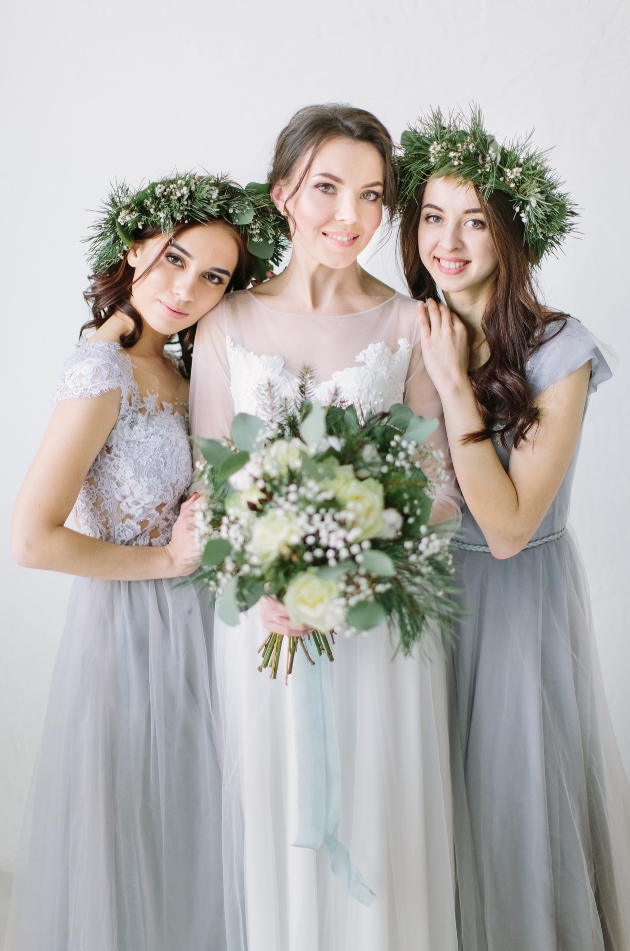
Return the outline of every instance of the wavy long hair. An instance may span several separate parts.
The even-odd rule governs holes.
[[[466,436],[464,442],[478,442],[497,436],[507,450],[510,440],[515,449],[540,422],[540,410],[535,404],[526,373],[527,361],[548,336],[549,323],[558,322],[556,333],[562,331],[568,315],[550,311],[539,300],[532,273],[533,264],[523,243],[524,225],[506,194],[496,190],[486,202],[478,192],[478,198],[486,216],[498,261],[497,276],[483,315],[482,326],[490,351],[490,357],[484,365],[468,372],[483,422],[483,428]],[[426,182],[407,205],[400,222],[399,245],[405,277],[412,297],[419,300],[438,297],[436,284],[421,260],[418,248],[418,231]]]
[[[186,231],[197,226],[198,221],[178,224],[170,235],[165,236],[165,242],[154,259],[140,275],[127,263],[127,254],[120,263],[89,277],[89,286],[83,295],[89,306],[92,316],[81,328],[79,338],[88,330],[100,328],[115,312],[120,312],[131,318],[133,325],[129,332],[121,336],[120,343],[124,349],[131,348],[139,341],[144,329],[143,318],[131,302],[133,286],[153,269],[168,246]],[[237,264],[226,291],[245,289],[250,284],[254,270],[254,259],[247,249],[245,240],[238,228],[221,219],[216,219],[232,231],[237,242],[239,251]],[[173,342],[179,345],[184,375],[190,377],[192,354],[196,328],[195,324],[174,336]],[[161,229],[154,227],[143,230],[143,241],[162,235]]]

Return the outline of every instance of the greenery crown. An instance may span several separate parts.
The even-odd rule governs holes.
[[[278,265],[288,246],[288,230],[286,221],[276,208],[269,194],[269,185],[251,182],[244,189],[224,176],[199,175],[191,172],[154,182],[135,192],[124,182],[115,186],[104,203],[101,216],[92,227],[92,235],[84,240],[90,244],[88,259],[94,273],[100,273],[119,263],[136,240],[142,239],[143,230],[159,226],[164,234],[170,233],[178,224],[191,222],[202,223],[220,218],[238,227],[246,239],[247,247],[255,259],[257,279],[264,279],[265,271],[272,265]]]
[[[485,201],[495,191],[502,191],[509,196],[524,225],[524,244],[529,249],[536,264],[548,253],[556,253],[567,234],[574,231],[577,207],[567,194],[561,190],[562,183],[547,163],[547,152],[531,148],[529,138],[500,145],[494,136],[485,131],[480,108],[473,108],[469,118],[461,112],[450,114],[446,120],[438,108],[418,119],[417,125],[404,132],[401,137],[402,154],[397,158],[399,191],[398,204],[401,213],[417,195],[419,187],[431,177],[453,175],[474,185]]]

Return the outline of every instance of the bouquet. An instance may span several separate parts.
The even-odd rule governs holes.
[[[224,622],[232,625],[264,595],[275,595],[286,607],[293,625],[306,625],[317,653],[334,660],[330,643],[336,633],[349,636],[368,631],[386,621],[401,650],[408,655],[433,619],[447,633],[458,610],[450,598],[453,570],[448,531],[428,526],[433,499],[444,477],[443,455],[423,442],[438,424],[418,417],[404,404],[394,404],[389,411],[366,418],[354,405],[317,406],[308,397],[308,371],[303,371],[299,400],[271,423],[241,412],[232,420],[231,441],[201,440],[198,445],[204,460],[198,470],[202,500],[196,512],[196,526],[203,555],[201,574]],[[287,640],[286,675],[290,675],[299,641],[309,662],[313,663],[303,639],[271,633],[258,650],[263,655],[259,670],[269,667],[272,678],[277,676],[283,640]]]

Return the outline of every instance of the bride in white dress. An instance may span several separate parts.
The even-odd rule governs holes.
[[[432,663],[417,651],[413,657],[393,656],[393,644],[385,627],[338,643],[330,673],[336,735],[325,781],[333,858],[297,832],[303,827],[297,774],[316,754],[296,741],[296,701],[311,670],[299,653],[289,687],[258,672],[256,651],[266,634],[257,605],[233,628],[216,620],[215,649],[223,775],[224,889],[228,951],[456,951],[450,791],[444,673],[438,650]],[[304,364],[314,368],[317,399],[327,403],[333,392],[370,413],[404,400],[417,414],[441,420],[441,403],[423,365],[416,324],[416,305],[361,269],[356,260],[394,204],[391,138],[372,114],[345,106],[314,106],[299,111],[279,137],[270,178],[274,200],[290,221],[294,249],[289,267],[273,281],[228,296],[198,324],[191,384],[191,429],[198,437],[227,437],[235,412],[265,413],[270,386],[279,398],[294,397],[297,376]],[[457,512],[457,494],[450,484],[434,504],[434,522]],[[275,630],[289,631],[272,620],[280,606],[267,605],[265,618]],[[437,445],[447,452],[443,426],[434,434]],[[350,855],[350,864],[335,850],[337,836]]]

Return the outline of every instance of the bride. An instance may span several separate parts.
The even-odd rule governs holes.
[[[452,876],[452,844],[444,673],[442,662],[398,656],[385,627],[338,643],[334,665],[314,671],[299,654],[289,688],[256,671],[256,650],[270,629],[290,633],[281,605],[268,601],[242,615],[239,626],[231,629],[217,619],[215,633],[223,786],[224,884],[228,951],[413,951],[456,951]],[[371,414],[403,401],[426,418],[442,417],[440,401],[423,365],[417,330],[416,305],[364,271],[356,261],[395,204],[391,137],[371,113],[345,106],[327,105],[302,108],[278,137],[270,177],[271,195],[290,225],[294,247],[289,267],[273,281],[229,295],[198,324],[191,384],[191,429],[198,437],[228,437],[232,418],[238,411],[265,415],[271,402],[295,397],[297,377],[305,364],[313,368],[317,399],[327,403],[334,393]],[[317,790],[305,789],[305,771],[315,755],[314,743],[305,743],[304,725],[296,715],[308,677],[330,677],[333,711],[329,710],[325,775],[313,774],[322,784],[326,814],[320,837],[304,835],[304,799],[317,800]],[[451,483],[434,504],[433,522],[457,512],[457,495]],[[437,445],[447,454],[442,425],[434,435]]]

